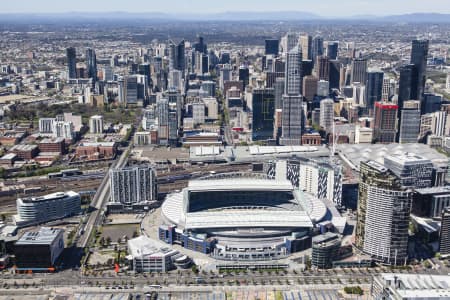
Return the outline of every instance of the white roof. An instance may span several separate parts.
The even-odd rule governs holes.
[[[186,216],[186,229],[197,229],[240,227],[238,228],[253,227],[251,228],[257,227],[268,228],[273,227],[277,228],[282,227],[312,227],[313,225],[310,219],[305,211],[296,211],[264,210],[265,209],[249,210],[229,210],[187,213]]]
[[[385,273],[380,275],[383,282],[390,280],[391,284],[391,290],[392,290],[403,299],[450,299],[450,276],[443,275],[413,274],[403,274]],[[399,289],[392,285],[396,278],[398,280],[402,283]]]
[[[173,255],[179,252],[170,248],[165,244],[159,241],[151,239],[143,235],[136,238],[128,240],[128,250],[130,254],[135,258],[141,258],[144,256],[156,256]]]
[[[249,146],[249,151],[251,155],[257,155],[272,154],[281,153],[300,152],[313,152],[318,150],[317,147],[311,146]]]
[[[198,147],[193,147],[193,150],[196,156],[204,156],[219,155],[220,153],[220,148],[217,146],[200,146]]]

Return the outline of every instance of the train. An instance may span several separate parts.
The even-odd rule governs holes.
[[[78,176],[83,174],[83,172],[78,169],[65,169],[67,170],[62,170],[59,172],[51,173],[47,174],[48,179],[57,178],[61,178],[74,176]]]

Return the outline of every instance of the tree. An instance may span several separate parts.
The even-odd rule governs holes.
[[[107,246],[110,246],[111,242],[111,237],[108,236],[106,239],[106,242]]]

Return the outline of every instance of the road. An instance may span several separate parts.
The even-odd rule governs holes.
[[[104,208],[109,200],[110,196],[109,171],[108,173],[107,171],[91,202],[91,206],[94,210],[90,215],[85,225],[84,226],[80,226],[79,231],[77,234],[78,238],[76,241],[77,248],[84,248],[87,246],[90,237],[94,228],[101,224],[104,216]],[[123,167],[126,163],[131,147],[131,143],[122,153],[118,160],[114,161],[110,169],[119,168]]]

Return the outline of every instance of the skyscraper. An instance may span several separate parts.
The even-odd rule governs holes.
[[[412,191],[402,188],[399,179],[394,173],[384,166],[374,161],[360,162],[360,178],[358,196],[358,204],[357,219],[355,239],[355,245],[364,252],[370,255],[375,259],[387,264],[396,265],[405,264],[407,260],[408,236],[408,230],[412,198]]]
[[[367,60],[363,58],[357,58],[352,61],[352,65],[351,80],[352,83],[358,82],[364,85],[367,79]]]
[[[384,73],[380,71],[372,71],[367,73],[366,90],[365,88],[366,94],[366,99],[365,99],[367,106],[368,109],[373,109],[374,107],[375,102],[381,101],[382,97],[383,79]]]
[[[68,73],[69,79],[76,78],[77,78],[76,65],[76,49],[72,47],[66,49],[67,62],[68,68]]]
[[[287,54],[286,60],[285,77],[285,91],[283,97],[282,133],[282,137],[280,139],[280,144],[285,145],[298,145],[301,143],[302,125],[302,114],[303,116],[302,108],[303,104],[301,92],[302,86],[302,74],[301,65],[302,55],[297,46],[295,47]]]
[[[88,48],[86,51],[86,64],[88,76],[88,78],[92,78],[95,82],[97,79],[97,68],[96,55],[94,49]]]
[[[442,212],[441,223],[440,237],[439,244],[439,251],[441,255],[446,256],[450,255],[450,207],[446,207]]]
[[[329,76],[330,62],[328,57],[326,56],[318,56],[315,68],[316,68],[316,75],[319,79],[320,80],[324,80],[328,81],[329,80]]]
[[[193,45],[194,50],[198,52],[200,52],[204,54],[207,54],[207,46],[204,42],[204,41],[203,37],[199,36],[198,38],[198,42]]]
[[[336,60],[338,56],[338,42],[328,42],[327,49],[327,56],[328,56],[330,60]]]
[[[249,68],[245,66],[241,66],[239,69],[239,80],[242,81],[243,81],[244,87],[245,88],[249,83],[249,76],[250,78],[249,72]]]
[[[298,47],[298,35],[295,33],[289,32],[285,37],[286,47],[287,48],[283,50],[285,51],[283,52],[288,53],[293,49],[297,47]]]
[[[420,130],[421,115],[420,110],[420,102],[416,100],[409,100],[403,102],[403,109],[400,110],[401,119],[400,123],[399,132],[399,143],[416,143],[418,139]]]
[[[330,132],[332,131],[334,120],[334,101],[331,99],[325,99],[320,102],[320,125],[325,131]]]
[[[277,39],[266,39],[265,42],[265,55],[278,55],[279,49],[279,40]]]
[[[375,113],[374,140],[379,143],[391,143],[395,142],[397,123],[397,116],[398,106],[394,104],[381,102],[375,102]]]
[[[400,109],[404,108],[403,107],[403,102],[409,100],[419,100],[417,92],[417,83],[418,75],[416,65],[411,64],[400,67],[400,72],[399,86],[398,99],[398,104]]]
[[[339,89],[340,87],[340,78],[341,64],[339,61],[335,60],[330,60],[329,63],[329,77],[330,89]]]
[[[312,38],[310,35],[306,34],[300,36],[300,45],[302,53],[302,59],[305,60],[311,60],[312,58]]]
[[[257,88],[252,90],[252,111],[253,115],[252,122],[252,141],[272,139],[273,135],[274,129],[273,130],[275,109],[274,89],[261,88]]]
[[[319,36],[315,36],[312,41],[311,54],[311,59],[314,65],[316,62],[317,57],[323,55],[323,38]]]
[[[426,75],[427,59],[429,47],[429,40],[413,40],[412,42],[411,59],[410,63],[416,67],[417,71],[417,77],[416,90],[415,94],[416,94],[419,100],[421,100],[423,96],[426,79]]]
[[[138,96],[138,86],[137,77],[135,76],[127,76],[126,78],[125,76],[124,87],[124,96],[126,105],[131,104],[137,104]]]
[[[314,97],[317,93],[318,85],[318,81],[317,77],[313,76],[309,75],[311,76],[305,76],[303,79],[303,95],[307,101],[312,102],[314,98]]]

